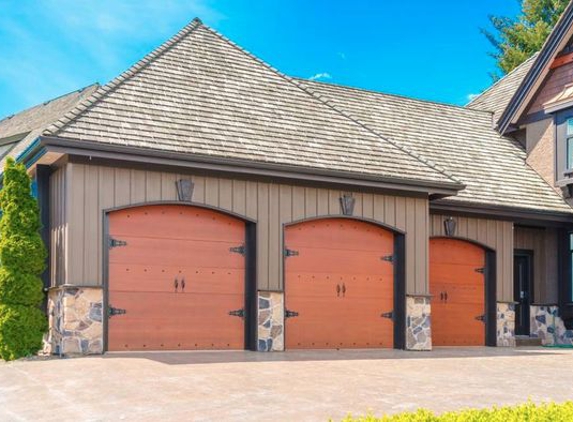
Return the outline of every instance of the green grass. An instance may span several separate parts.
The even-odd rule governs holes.
[[[445,413],[437,415],[430,411],[421,409],[416,412],[407,412],[389,416],[376,417],[372,415],[357,417],[348,416],[342,422],[487,422],[573,422],[573,401],[569,401],[562,404],[549,403],[537,405],[531,402],[521,405],[479,410],[475,409],[471,409]]]

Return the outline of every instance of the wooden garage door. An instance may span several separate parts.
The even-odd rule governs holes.
[[[485,345],[485,323],[479,319],[485,314],[485,283],[483,270],[485,266],[485,252],[483,248],[469,242],[453,239],[436,238],[430,240],[430,290],[432,297],[432,341],[434,346],[470,346]]]
[[[326,219],[307,222],[288,227],[285,231],[285,244],[288,249],[298,254],[285,258],[285,305],[288,310],[299,314],[287,319],[285,331],[287,348],[393,348],[393,321],[381,315],[393,311],[393,264],[383,258],[393,255],[393,236],[391,232],[370,224],[347,219]]]
[[[229,315],[230,311],[242,309],[244,304],[245,259],[243,255],[231,252],[230,248],[245,244],[245,224],[241,221],[211,210],[177,205],[157,205],[115,211],[109,215],[109,232],[112,239],[127,243],[109,249],[109,306],[126,312],[109,317],[108,332],[108,350],[244,349],[244,322],[240,317]]]

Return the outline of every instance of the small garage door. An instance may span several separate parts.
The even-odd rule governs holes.
[[[291,255],[285,258],[285,305],[291,316],[287,319],[285,331],[287,348],[393,348],[393,321],[386,314],[393,310],[394,268],[389,259],[394,253],[393,233],[372,224],[346,219],[326,219],[302,223],[287,227],[285,231],[285,243]]]
[[[110,317],[108,327],[108,350],[151,350],[244,349],[244,319],[228,313],[244,308],[245,259],[243,255],[231,252],[231,248],[245,244],[245,222],[211,210],[177,205],[157,205],[115,211],[109,214],[109,234],[117,245],[109,249],[109,269],[108,300],[111,311],[118,313]]]
[[[472,243],[454,239],[437,238],[430,240],[430,290],[432,297],[432,343],[436,346],[470,346],[485,345],[485,284],[484,280],[485,254],[484,249]]]

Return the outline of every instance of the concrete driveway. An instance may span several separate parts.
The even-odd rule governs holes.
[[[100,357],[20,361],[0,364],[0,421],[37,420],[75,421],[80,420],[123,420],[146,421],[162,420],[231,421],[313,421],[338,420],[349,413],[363,414],[371,410],[374,414],[391,413],[424,407],[439,411],[462,408],[521,403],[529,398],[537,402],[551,400],[560,402],[573,398],[573,351],[541,348],[527,349],[476,348],[460,349],[441,348],[431,352],[379,351],[314,351],[267,354],[248,352],[195,352],[111,354]]]

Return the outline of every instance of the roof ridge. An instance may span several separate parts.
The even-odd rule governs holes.
[[[232,46],[236,48],[253,59],[295,86],[346,118],[350,120],[372,134],[412,157],[418,161],[436,171],[456,183],[462,184],[464,183],[445,171],[442,167],[405,147],[381,135],[359,120],[348,113],[340,109],[329,100],[301,84],[298,80],[283,73],[274,67],[239,45],[217,31],[203,24],[204,28]]]
[[[86,90],[94,86],[99,86],[99,82],[95,82],[91,84],[81,88],[70,91],[55,97],[36,104],[12,114],[6,116],[0,119],[0,124],[5,121],[10,119],[18,115],[26,112],[38,107],[43,106],[63,98],[75,93],[78,93]]]
[[[531,61],[538,56],[539,52],[538,50],[523,62],[501,78],[495,82],[479,94],[464,106],[464,108],[469,108],[470,105],[478,99],[480,98],[495,87],[499,85],[501,82],[505,80],[511,75],[522,68],[525,64]],[[476,110],[478,109],[473,109]]]
[[[391,93],[365,88],[346,85],[330,82],[314,80],[308,80],[310,79],[296,77],[295,79],[304,83],[317,84],[352,90],[386,96],[422,103],[438,105],[451,108],[462,111],[492,114],[492,112],[487,110],[474,109],[470,109],[464,106],[443,102],[411,97],[406,95]]]
[[[43,132],[43,135],[54,136],[66,126],[79,117],[86,111],[110,93],[114,91],[124,82],[142,70],[167,51],[195,29],[203,25],[202,21],[196,17],[173,36],[146,55],[119,75],[104,85],[95,90],[91,95],[67,113],[61,118],[46,128]]]

